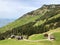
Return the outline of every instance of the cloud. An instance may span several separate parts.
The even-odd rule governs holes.
[[[60,0],[0,0],[0,18],[18,18],[24,14],[31,11],[36,9],[40,7],[44,4],[60,4]]]
[[[0,18],[15,18],[22,16],[23,14],[29,11],[36,9],[35,7],[32,7],[22,4],[22,2],[20,3],[21,2],[9,1],[5,0],[4,2],[4,0],[0,0]],[[5,17],[5,16],[6,16],[7,17]]]

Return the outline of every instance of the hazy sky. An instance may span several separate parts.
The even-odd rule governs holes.
[[[24,14],[31,11],[36,9],[40,7],[44,4],[60,4],[60,0],[0,0],[0,18],[11,18],[15,19],[20,17]]]

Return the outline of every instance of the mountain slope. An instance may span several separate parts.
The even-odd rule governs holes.
[[[25,15],[15,21],[9,24],[4,27],[0,28],[0,31],[1,35],[5,35],[3,36],[8,38],[11,34],[20,35],[29,35],[27,36],[37,33],[42,33],[50,30],[51,29],[55,29],[59,27],[60,27],[60,5],[43,5],[42,7],[36,10],[26,13],[28,14],[23,14]]]

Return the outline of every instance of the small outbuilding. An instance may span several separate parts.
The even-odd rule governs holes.
[[[11,39],[15,38],[15,35],[11,35]]]
[[[44,34],[44,37],[47,38],[48,38],[48,34]]]
[[[15,38],[19,40],[22,40],[23,38],[23,36],[16,36]]]
[[[55,40],[55,37],[52,35],[50,35],[50,40]]]

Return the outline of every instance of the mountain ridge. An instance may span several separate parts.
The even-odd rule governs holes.
[[[11,23],[4,27],[0,28],[0,32],[1,30],[0,34],[1,32],[3,36],[4,34],[5,36],[3,37],[8,37],[6,38],[10,37],[11,34],[18,35],[25,35],[29,36],[33,34],[42,33],[43,33],[50,30],[50,29],[54,29],[60,27],[60,20],[59,22],[60,18],[60,4],[56,4],[58,5],[44,5],[40,8],[36,10],[29,12],[25,14],[21,17],[15,21]],[[6,34],[7,32],[7,36]],[[2,31],[2,30],[3,30],[4,31]]]

